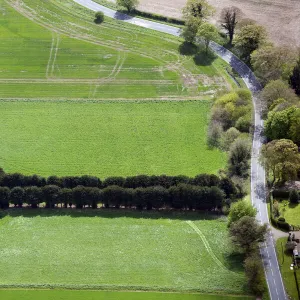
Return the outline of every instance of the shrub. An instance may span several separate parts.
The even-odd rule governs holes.
[[[288,241],[285,246],[285,247],[287,251],[291,251],[294,250],[294,249],[297,245],[298,244],[294,241]]]
[[[285,222],[285,218],[284,217],[280,217],[279,216],[278,221],[283,222]]]
[[[101,24],[104,20],[104,13],[100,11],[99,11],[95,13],[95,18],[94,22],[97,24]]]

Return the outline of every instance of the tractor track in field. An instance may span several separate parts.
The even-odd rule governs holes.
[[[171,66],[172,68],[165,66],[160,70],[170,70],[176,73],[179,78],[181,78],[181,83],[177,83],[184,89],[187,89],[191,94],[201,96],[201,93],[197,93],[197,89],[191,87],[190,81],[194,83],[199,81],[196,75],[184,67],[184,62],[192,59],[191,57],[183,56],[181,57],[176,53],[172,51],[162,52],[159,51],[155,54],[152,53],[139,51],[135,48],[128,48],[127,46],[116,41],[105,42],[93,35],[93,31],[89,34],[74,30],[67,26],[62,27],[63,24],[54,23],[46,18],[41,18],[35,10],[29,7],[21,0],[14,1],[10,0],[5,0],[7,4],[32,21],[49,30],[55,35],[64,35],[76,39],[115,50],[124,51],[127,53],[137,54],[143,57],[152,59],[160,63]],[[58,49],[58,40],[56,40],[56,46],[54,45],[55,41],[52,42],[51,50],[46,72],[46,78],[53,79],[55,62]],[[110,77],[106,79],[103,78],[96,80],[98,82],[90,81],[96,84],[102,84],[114,80],[123,68],[123,66],[119,66],[115,72],[107,77]],[[174,55],[177,61],[175,63],[171,60],[163,59],[167,55]],[[136,40],[136,33],[132,33],[127,28],[123,28],[127,33],[132,35],[132,39]],[[97,85],[89,94],[95,95],[97,89]],[[65,7],[57,4],[59,8],[65,11]],[[69,12],[66,12],[71,16],[73,15]],[[56,66],[59,72],[59,66]],[[135,80],[130,82],[135,83]],[[87,26],[85,30],[88,30]],[[165,39],[169,41],[166,37]]]

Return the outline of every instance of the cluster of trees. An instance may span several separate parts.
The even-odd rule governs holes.
[[[232,242],[237,252],[244,254],[244,262],[245,272],[248,279],[248,286],[255,295],[262,296],[266,289],[262,264],[258,250],[259,243],[264,242],[267,232],[268,234],[267,224],[260,225],[255,217],[257,212],[248,201],[242,200],[231,205],[228,222],[229,229],[229,233]]]
[[[203,187],[185,184],[180,184],[167,189],[161,186],[156,186],[144,188],[126,188],[114,185],[103,188],[78,186],[74,188],[64,188],[54,185],[47,185],[42,187],[32,186],[22,188],[17,186],[11,189],[7,187],[0,187],[0,208],[7,209],[10,204],[16,207],[22,207],[24,203],[33,208],[38,207],[40,203],[45,203],[46,208],[75,206],[79,209],[86,207],[98,208],[99,203],[106,208],[118,208],[122,207],[127,208],[135,208],[141,210],[145,209],[149,210],[154,209],[169,208],[191,210],[207,210],[220,209],[224,203],[225,199],[225,194],[220,188],[215,186],[209,187]]]
[[[251,157],[251,146],[249,140],[249,134],[252,124],[252,104],[250,91],[242,89],[239,89],[223,95],[216,99],[213,106],[211,114],[210,125],[208,131],[208,145],[211,147],[216,147],[229,152],[228,168],[227,172],[229,176],[236,176],[242,178],[247,178],[249,171],[249,161]]]

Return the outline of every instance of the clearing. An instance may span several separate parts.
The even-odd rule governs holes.
[[[49,210],[13,209],[0,222],[0,268],[5,271],[0,273],[0,286],[13,288],[18,287],[54,287],[79,289],[84,288],[94,289],[186,291],[220,294],[245,294],[246,281],[240,257],[232,256],[228,238],[226,218],[220,218],[207,215],[177,213],[166,215],[156,212],[75,211],[71,210]]]

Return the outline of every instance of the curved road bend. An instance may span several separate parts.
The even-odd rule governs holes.
[[[252,204],[257,208],[258,212],[257,218],[260,222],[269,224],[267,205],[266,201],[265,178],[265,170],[259,163],[258,159],[263,140],[261,133],[263,128],[263,122],[257,100],[256,93],[261,90],[261,86],[250,69],[232,53],[223,47],[211,41],[211,46],[212,50],[232,67],[236,70],[252,93],[253,95],[253,100],[255,116],[255,127],[253,141],[251,164],[251,196]],[[267,238],[266,242],[261,246],[260,250],[262,258],[268,286],[271,300],[283,300],[288,299],[286,295],[279,267],[273,239],[271,233]],[[126,15],[113,10],[89,0],[73,0],[77,3],[85,7],[94,11],[102,11],[106,16],[129,23],[139,26],[151,29],[176,36],[180,36],[180,30],[175,27],[146,20]]]

